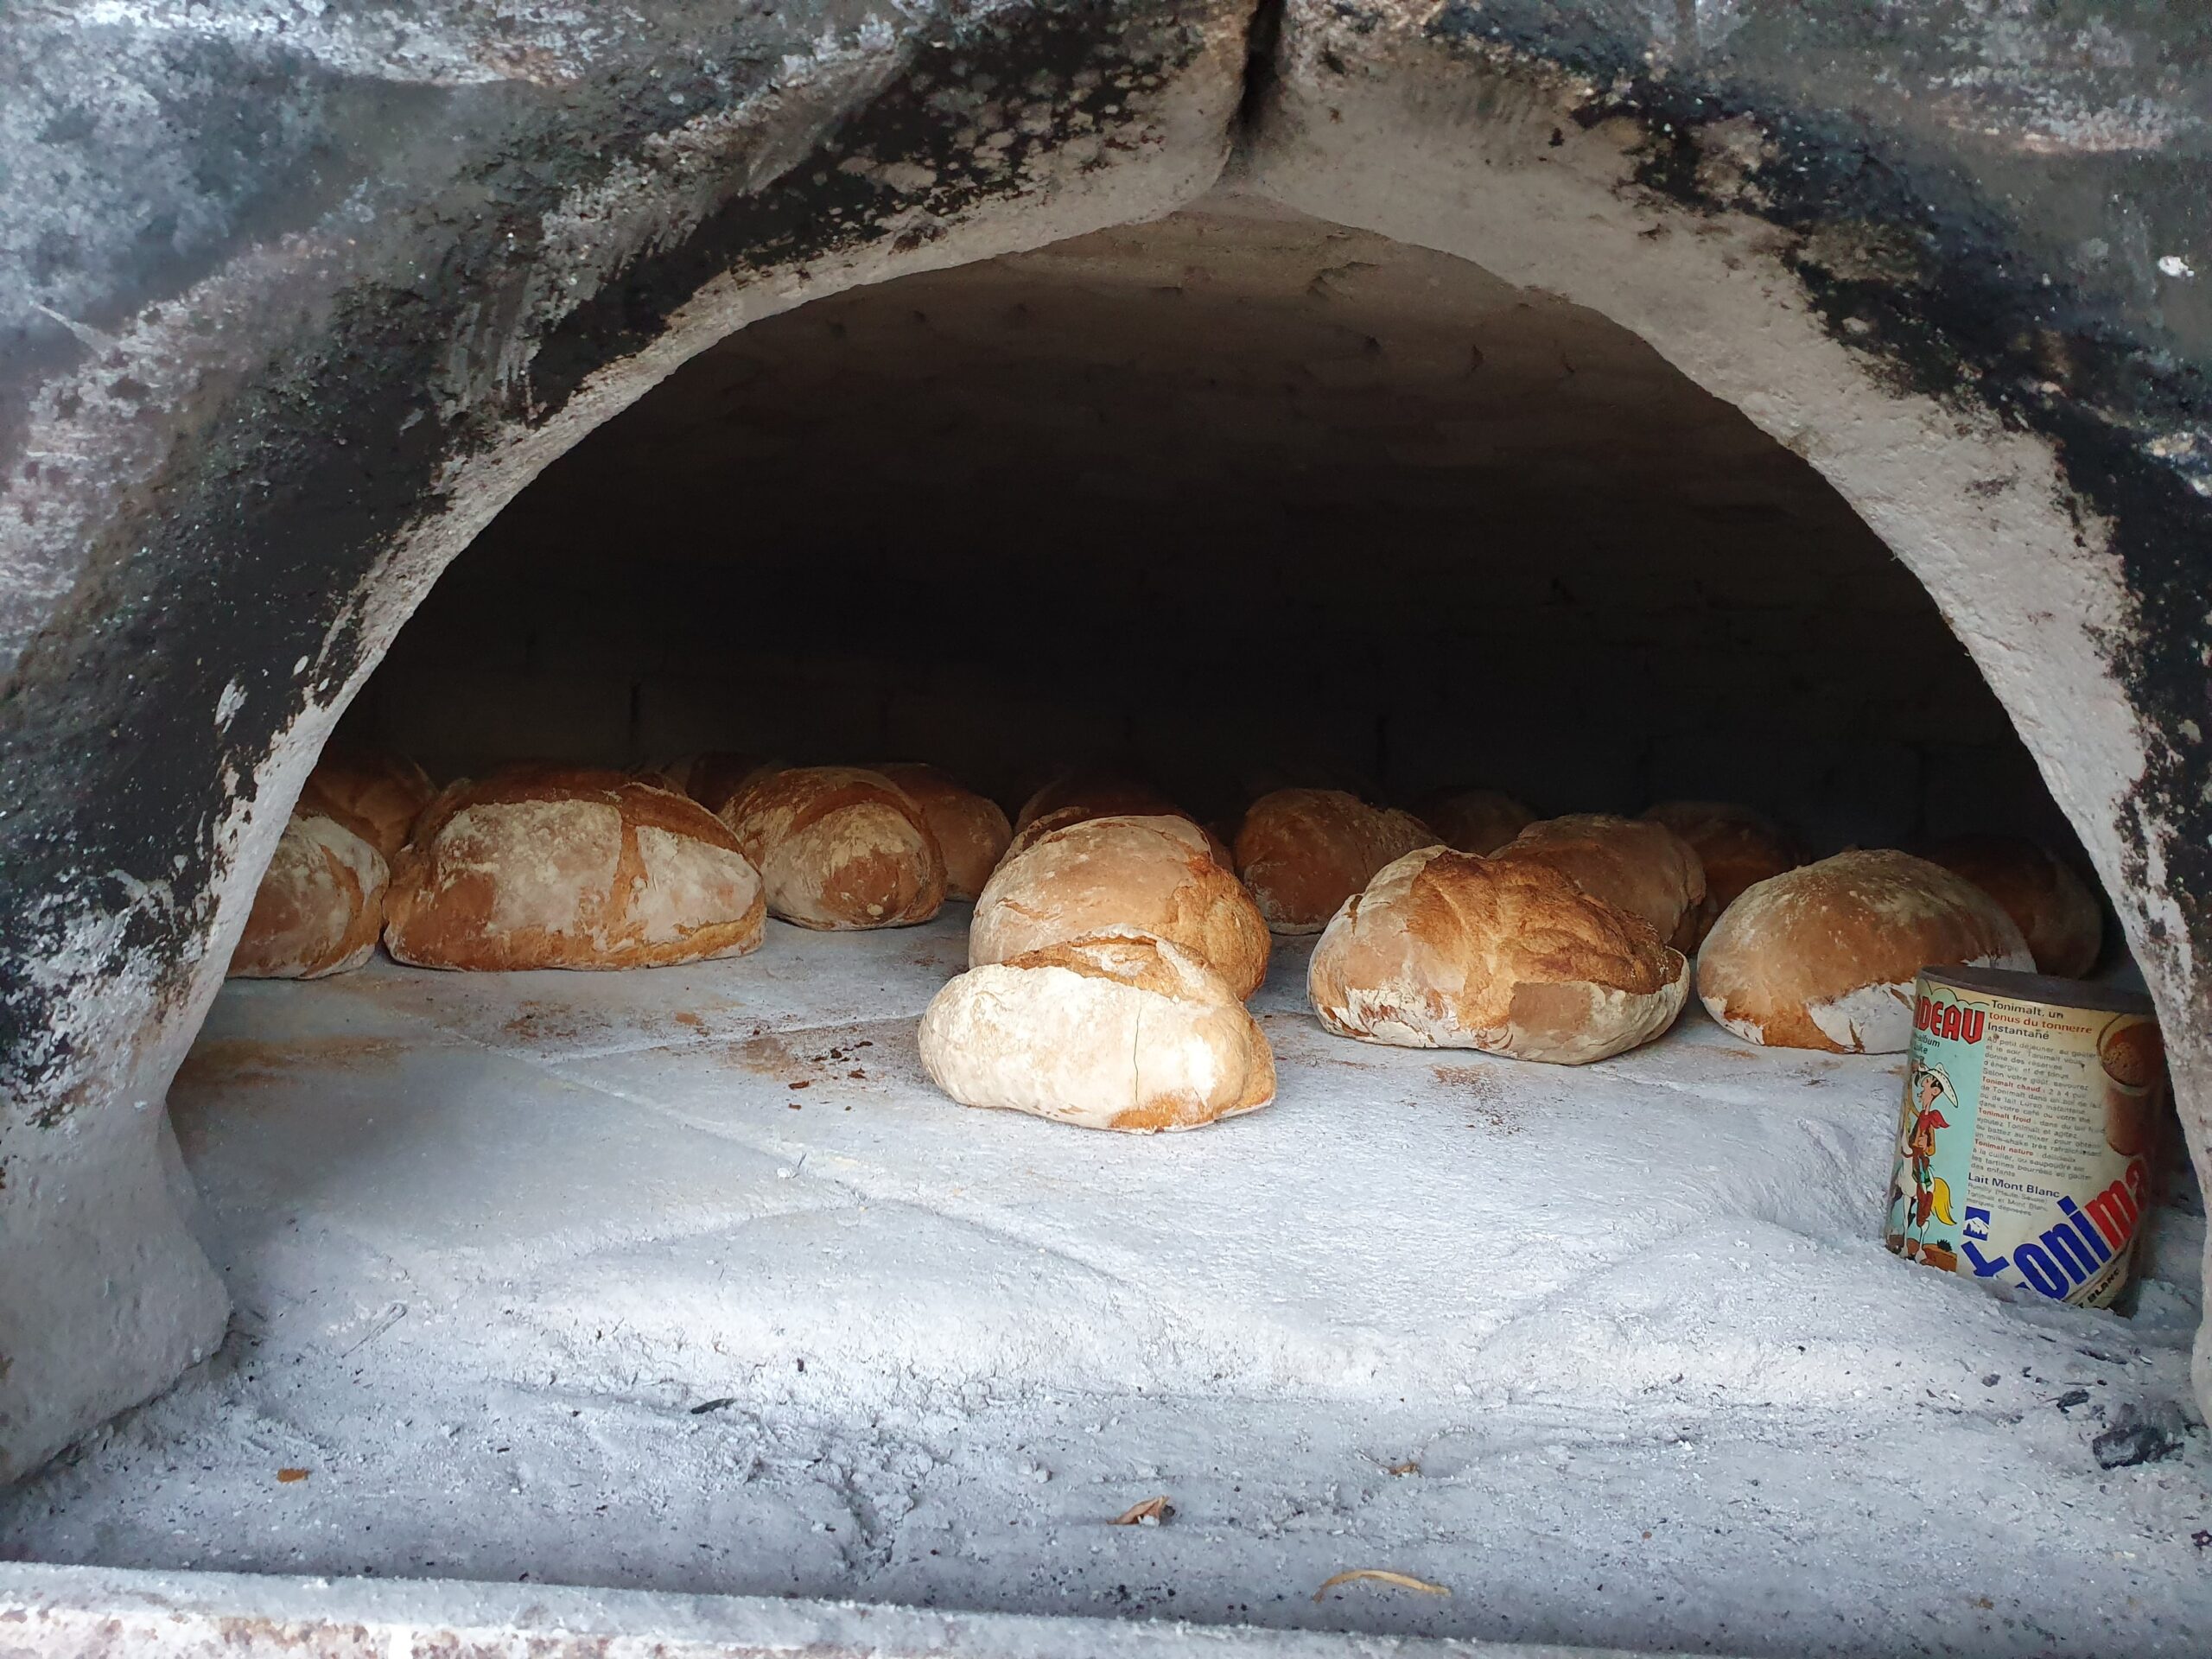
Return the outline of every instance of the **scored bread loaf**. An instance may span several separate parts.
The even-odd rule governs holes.
[[[1926,855],[1929,861],[1968,880],[1994,899],[2018,925],[2040,973],[2077,978],[2093,969],[2101,952],[2103,918],[2095,895],[2071,868],[2044,847],[2026,839],[1996,834],[1955,836],[1937,843]]]
[[[1395,860],[1343,906],[1323,933],[1308,966],[1308,997],[1325,1026],[1339,1034],[1403,1046],[1473,1048],[1530,1060],[1579,1065],[1605,1058],[1659,1036],[1673,1023],[1687,997],[1689,966],[1643,918],[1586,892],[1566,874],[1537,861],[1505,861],[1430,846]]]
[[[420,966],[486,971],[547,968],[615,969],[661,965],[743,954],[761,942],[764,910],[760,880],[728,828],[694,801],[610,771],[525,764],[448,788],[425,813],[398,863],[386,903],[385,944],[397,959]]]
[[[941,849],[920,808],[892,781],[878,772],[855,767],[796,767],[757,776],[727,803],[722,815],[761,874],[770,912],[786,921],[817,930],[846,930],[906,925],[929,920],[939,912],[945,896],[946,870]]]
[[[1433,791],[1415,808],[1415,816],[1435,832],[1444,844],[1460,853],[1488,854],[1511,841],[1520,830],[1536,820],[1535,813],[1519,800],[1501,791],[1484,788],[1451,787]]]
[[[1725,912],[1705,942],[1696,975],[1697,994],[1717,1022],[1754,1043],[1842,1052],[1893,1053],[1905,1050],[1910,1035],[1914,981],[1923,968],[1964,965],[2028,970],[2034,963],[2018,929],[1993,899],[1963,879],[1929,861],[1891,849],[1852,850],[1783,873],[1749,888]]]
[[[226,969],[233,978],[315,978],[359,968],[372,956],[382,925],[388,877],[387,861],[372,842],[329,815],[302,809],[292,813],[257,893],[248,920]]]
[[[1266,1106],[1275,1095],[1275,1068],[1265,1037],[1231,987],[1197,957],[1170,942],[1135,932],[1065,941],[958,975],[937,994],[921,1020],[918,1043],[924,1069],[944,1092],[963,1105],[1017,1110],[1084,1127],[1135,1132],[1188,1129]]]
[[[679,756],[651,765],[637,773],[639,780],[685,795],[719,817],[728,802],[749,782],[781,768],[783,763],[745,752],[707,751]]]
[[[902,790],[921,811],[945,861],[947,898],[961,900],[975,900],[1005,853],[1011,837],[1011,828],[1004,811],[996,803],[967,788],[938,767],[917,763],[893,763],[874,768]]]
[[[1430,827],[1404,811],[1370,805],[1347,791],[1295,787],[1273,791],[1250,804],[1238,830],[1233,846],[1236,869],[1252,893],[1271,931],[1290,935],[1320,931],[1347,899],[1362,890],[1381,868],[1416,849],[1440,843]]]
[[[1571,814],[1531,823],[1492,856],[1502,859],[1541,862],[1564,874],[1590,893],[1647,920],[1664,943],[1686,951],[1694,941],[1697,909],[1706,893],[1705,878],[1698,856],[1681,836],[1661,823],[1599,813]]]
[[[1251,995],[1265,978],[1269,952],[1269,931],[1245,887],[1212,860],[1204,831],[1182,817],[1112,816],[1085,819],[1047,833],[998,867],[978,899],[970,930],[970,966],[1005,961],[1050,944],[1120,929],[1143,931],[1185,948],[1213,968],[1241,997]]]
[[[413,826],[437,791],[428,775],[416,762],[393,753],[334,744],[326,747],[302,791],[301,808],[330,816],[374,845],[388,863],[408,842]]]
[[[1694,927],[1687,949],[1696,949],[1722,912],[1749,887],[1799,865],[1804,861],[1794,841],[1767,817],[1749,807],[1722,802],[1681,800],[1656,804],[1641,816],[1663,824],[1682,838],[1698,855],[1705,880],[1706,893],[1694,914]]]

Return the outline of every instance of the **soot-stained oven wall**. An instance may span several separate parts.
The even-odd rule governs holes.
[[[413,752],[444,775],[532,753],[624,765],[709,746],[806,760],[931,757],[1012,797],[1055,760],[1118,760],[1147,768],[1207,812],[1282,782],[1328,781],[1404,798],[1450,780],[1498,783],[1545,810],[1635,809],[1667,794],[1758,799],[1827,846],[1999,826],[2071,839],[2007,719],[1923,589],[1809,467],[1605,320],[1449,257],[1226,197],[1163,221],[844,296],[761,324],[710,352],[550,471],[448,572],[353,711],[352,732]]]

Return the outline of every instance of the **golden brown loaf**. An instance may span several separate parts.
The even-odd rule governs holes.
[[[1697,911],[1694,935],[1686,949],[1697,949],[1721,912],[1748,887],[1802,864],[1803,858],[1793,840],[1772,821],[1753,809],[1734,804],[1702,801],[1672,801],[1655,804],[1641,816],[1670,828],[1698,854],[1707,886],[1704,898]]]
[[[1265,1106],[1274,1097],[1275,1070],[1266,1039],[1232,988],[1199,959],[1171,942],[1127,933],[1061,943],[958,975],[937,995],[922,1017],[918,1040],[923,1065],[939,1087],[961,1104],[1023,1111],[1085,1127],[1142,1132],[1191,1128]]]
[[[919,924],[938,914],[945,896],[946,874],[943,855],[921,810],[897,785],[876,772],[850,767],[799,767],[758,776],[727,804],[723,815],[762,876],[770,912],[788,922],[818,930],[863,929]]]
[[[1915,976],[1923,968],[1962,964],[2027,970],[2034,965],[2020,931],[1993,899],[1970,883],[1926,861],[1892,849],[1852,850],[1784,873],[1748,888],[1724,913],[1706,941],[1696,971],[1699,996],[1717,1021],[1754,1043],[1845,1052],[1897,1052],[1908,1046]]]
[[[1233,843],[1236,868],[1252,893],[1271,931],[1285,935],[1320,931],[1348,898],[1362,890],[1380,869],[1411,850],[1439,842],[1431,828],[1404,811],[1372,806],[1343,791],[1294,788],[1264,795],[1249,808]]]
[[[1029,795],[1015,815],[1012,827],[1017,835],[1039,817],[1071,807],[1084,808],[1084,817],[1118,815],[1142,816],[1178,813],[1182,810],[1151,785],[1122,773],[1102,770],[1070,770],[1062,772]]]
[[[782,768],[782,763],[745,752],[709,751],[678,756],[640,770],[639,780],[685,795],[717,815],[747,783]]]
[[[2077,978],[2093,969],[2101,950],[2102,915],[2095,895],[2070,867],[2037,843],[2021,838],[1993,835],[1957,836],[1938,843],[1926,854],[1930,861],[1967,880],[1998,902],[2021,931],[2041,973]]]
[[[1103,808],[1086,802],[1058,807],[1033,818],[1014,834],[1001,859],[1001,863],[1027,850],[1045,836],[1071,826],[1104,817],[1171,817],[1192,824],[1205,838],[1211,856],[1223,870],[1233,873],[1234,866],[1229,848],[1211,828],[1201,825],[1187,812],[1169,804],[1141,808]]]
[[[1536,817],[1522,802],[1499,791],[1479,788],[1448,788],[1433,792],[1417,807],[1416,814],[1447,846],[1461,853],[1488,854],[1510,841]]]
[[[426,811],[397,868],[387,903],[385,944],[395,958],[421,966],[489,970],[547,968],[613,969],[659,965],[743,954],[760,943],[764,912],[760,880],[728,829],[695,802],[610,771],[533,765],[506,768],[486,779],[449,786]]]
[[[874,768],[900,788],[919,810],[939,845],[946,869],[946,894],[956,900],[976,899],[1007,848],[1012,830],[1003,810],[992,801],[962,785],[938,768],[923,764],[895,763]]]
[[[437,791],[427,774],[412,760],[388,752],[333,745],[326,748],[302,791],[301,807],[334,818],[371,842],[388,862],[407,844],[413,825]]]
[[[1317,945],[1307,970],[1309,1000],[1325,1026],[1340,1034],[1405,1046],[1474,1048],[1532,1060],[1577,1065],[1607,1058],[1660,1035],[1672,1024],[1687,997],[1689,966],[1643,919],[1586,893],[1567,875],[1537,861],[1502,861],[1432,846],[1394,861],[1335,916]]]
[[[1694,942],[1697,909],[1706,893],[1705,877],[1698,856],[1681,836],[1660,823],[1599,813],[1567,815],[1532,823],[1494,855],[1497,858],[1543,862],[1571,878],[1590,893],[1647,920],[1664,942],[1686,951]]]
[[[388,873],[386,861],[373,844],[332,817],[302,809],[291,815],[256,895],[248,921],[227,967],[228,976],[241,978],[315,978],[359,968],[372,956],[383,920]]]
[[[970,966],[1006,961],[1055,943],[1118,931],[1135,931],[1164,938],[1191,951],[1218,973],[1241,997],[1251,995],[1264,980],[1269,953],[1269,932],[1246,887],[1211,857],[1204,831],[1184,817],[1117,816],[1090,818],[1050,832],[998,866],[977,903],[970,931]]]

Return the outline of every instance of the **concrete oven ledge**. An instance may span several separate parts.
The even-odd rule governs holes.
[[[229,1659],[308,1652],[325,1659],[494,1658],[588,1659],[707,1659],[708,1656],[804,1654],[813,1659],[956,1656],[964,1659],[1411,1659],[1448,1655],[1471,1659],[1605,1659],[1618,1650],[1203,1625],[921,1610],[822,1600],[688,1595],[439,1580],[396,1581],[116,1570],[0,1564],[0,1659],[61,1654],[184,1659],[219,1653]]]

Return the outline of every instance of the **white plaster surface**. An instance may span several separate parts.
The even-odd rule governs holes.
[[[177,1388],[0,1497],[0,1557],[123,1567],[513,1580],[670,1591],[843,1597],[952,1607],[1774,1654],[2195,1652],[2209,1619],[2212,1449],[2182,1421],[2201,1223],[2177,1215],[2136,1317],[2015,1307],[1885,1254],[1873,1235],[1889,1170],[1897,1061],[1750,1048],[1693,1011],[1660,1043],[1586,1069],[1333,1039],[1303,1006],[1304,943],[1284,941],[1255,1006],[1281,1065],[1275,1106],[1193,1135],[1128,1138],[951,1105],[919,1072],[914,1020],[964,957],[964,906],[924,928],[830,936],[774,925],[755,957],[626,975],[437,976],[389,964],[316,983],[233,983],[220,996],[171,1100],[209,1243],[238,1307],[231,1341]],[[2181,1431],[2177,1456],[2102,1470],[2092,1440],[2131,1417]],[[1443,1598],[1370,1584],[1314,1590],[1357,1567],[1391,1567],[1450,1587]],[[1158,1493],[1178,1511],[1160,1528],[1106,1524]]]

